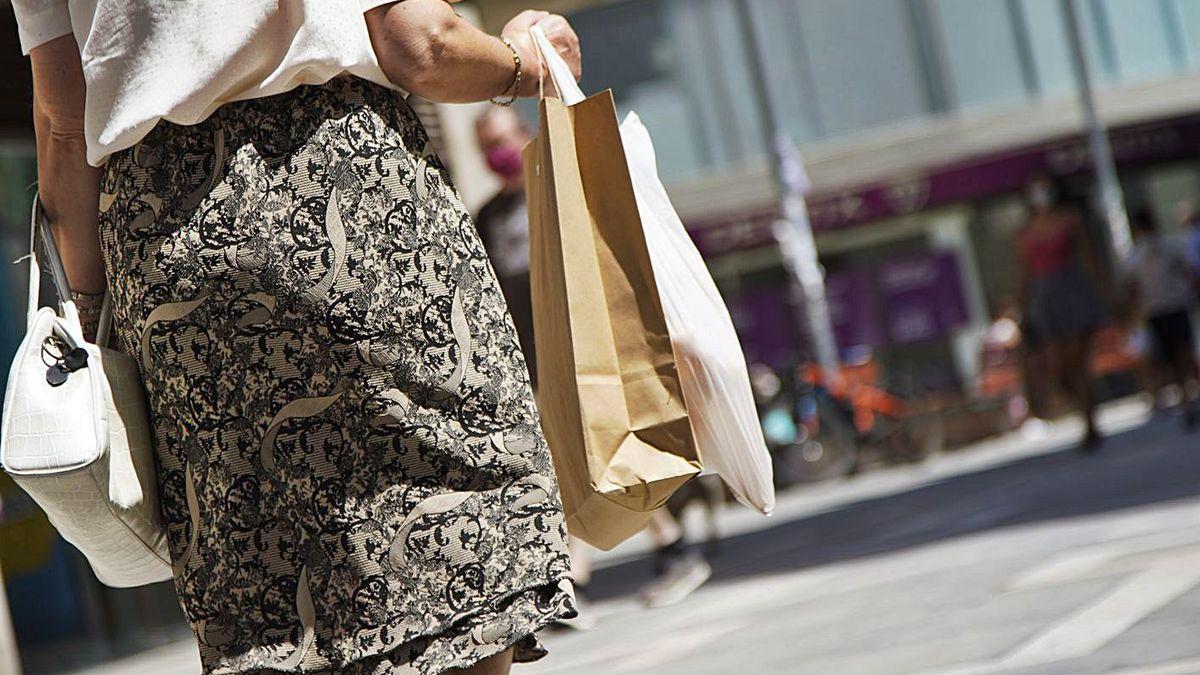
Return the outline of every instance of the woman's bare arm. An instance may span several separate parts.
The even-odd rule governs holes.
[[[457,15],[446,0],[404,0],[375,8],[366,13],[367,24],[376,55],[384,72],[392,82],[412,93],[431,101],[449,103],[484,101],[504,94],[513,83],[515,71],[512,52],[498,39],[485,33]],[[522,58],[523,74],[520,96],[536,94],[542,73],[528,31],[534,25],[541,25],[554,45],[579,75],[579,41],[566,21],[560,16],[538,11],[526,11],[514,18],[504,29],[503,35],[509,38]]]
[[[73,36],[68,35],[53,40],[33,49],[30,54],[34,88],[33,113],[37,147],[38,185],[41,200],[60,251],[72,290],[84,293],[99,293],[105,289],[105,276],[98,235],[98,214],[100,170],[87,164],[84,131],[85,83],[77,45]]]

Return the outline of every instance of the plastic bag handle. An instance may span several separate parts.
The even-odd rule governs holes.
[[[570,68],[554,47],[540,26],[536,25],[529,29],[540,58],[548,68],[551,78],[562,101],[569,106],[582,102],[586,97],[575,78]]]

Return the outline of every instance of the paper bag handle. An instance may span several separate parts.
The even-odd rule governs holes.
[[[575,78],[570,68],[554,47],[540,26],[536,25],[529,29],[540,58],[546,65],[556,89],[563,103],[569,106],[585,101],[586,97]]]

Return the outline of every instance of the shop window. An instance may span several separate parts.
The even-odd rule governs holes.
[[[972,2],[957,0],[939,0],[936,4],[938,29],[945,52],[945,61],[956,107],[965,109],[1017,103],[1028,97],[1030,85],[1026,80],[1011,10],[1006,0],[976,0]]]
[[[732,4],[724,0],[647,0],[604,6],[577,12],[570,17],[581,38],[585,68],[583,87],[589,93],[612,87],[621,116],[631,110],[637,112],[654,136],[661,173],[669,179],[679,179],[705,171],[742,165],[763,155],[762,135],[753,91],[746,75],[750,66]]]
[[[1175,21],[1178,29],[1177,33],[1183,42],[1182,47],[1188,68],[1192,70],[1200,70],[1200,0],[1170,0],[1173,13],[1171,20]]]
[[[1027,37],[1037,90],[1041,96],[1069,95],[1075,89],[1075,78],[1072,67],[1070,50],[1067,40],[1067,25],[1059,2],[1042,0],[1022,0],[1019,9]],[[1095,38],[1092,34],[1093,51],[1099,51],[1094,46]]]
[[[923,116],[926,112],[923,76],[906,3],[896,0],[881,2],[877,0],[800,0],[802,14],[801,37],[810,60],[814,93],[824,130],[830,134],[846,133],[905,119]]]
[[[1105,0],[1096,4],[1098,11],[1106,14],[1103,18],[1110,33],[1118,76],[1122,82],[1135,82],[1169,77],[1176,69],[1171,47],[1172,39],[1168,31],[1168,12],[1164,12],[1164,4],[1156,0]]]

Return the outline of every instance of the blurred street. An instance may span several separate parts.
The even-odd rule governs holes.
[[[793,495],[767,529],[735,535],[722,542],[723,555],[714,561],[714,580],[679,606],[648,612],[625,594],[648,576],[646,561],[637,559],[602,571],[592,586],[613,599],[596,604],[597,630],[552,636],[552,657],[531,673],[900,673],[1123,674],[1200,673],[1200,480],[1200,453],[1195,436],[1182,436],[1174,418],[1131,429],[1142,409],[1125,403],[1109,409],[1104,420],[1109,431],[1122,429],[1096,458],[1061,449],[1068,424],[1057,427],[1041,442],[998,441],[913,468],[886,472]]]
[[[592,587],[595,630],[549,634],[552,656],[541,664],[515,671],[533,674],[626,673],[819,673],[964,675],[990,673],[1029,675],[1115,673],[1122,675],[1180,675],[1200,672],[1200,454],[1196,436],[1184,436],[1174,415],[1143,424],[1147,413],[1141,403],[1126,401],[1106,407],[1101,423],[1112,436],[1097,457],[1080,456],[1069,445],[1080,431],[1077,421],[1061,421],[1036,440],[1014,435],[932,458],[920,465],[882,470],[845,482],[818,485],[784,494],[777,515],[768,520],[734,507],[722,514],[723,538],[712,581],[678,606],[643,610],[635,593],[651,577],[644,541],[636,539],[603,558]],[[86,672],[90,675],[164,675],[196,673],[194,646],[185,642]]]

